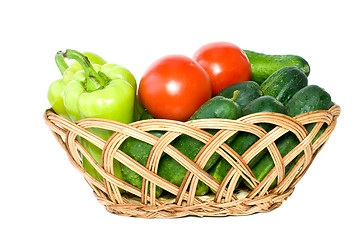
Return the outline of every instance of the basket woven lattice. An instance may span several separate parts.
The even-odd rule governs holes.
[[[97,199],[108,211],[121,215],[148,218],[171,218],[187,216],[213,216],[246,215],[261,212],[268,212],[280,206],[292,193],[295,186],[305,173],[315,157],[326,142],[335,127],[337,118],[340,113],[340,107],[336,105],[330,109],[311,112],[292,118],[282,114],[272,113],[258,113],[245,116],[237,120],[217,119],[206,119],[183,122],[159,119],[146,120],[125,124],[113,121],[101,119],[86,119],[73,123],[57,115],[50,109],[45,112],[44,117],[45,121],[67,154],[74,167],[82,174],[93,190]],[[188,170],[180,187],[167,181],[156,174],[160,159],[163,152],[169,155]],[[119,147],[129,136],[153,145],[146,168],[121,151]],[[275,166],[261,182],[256,179],[248,165],[252,158],[266,147],[274,160]],[[193,161],[189,159],[171,145],[172,141],[181,134],[185,134],[203,142],[204,146]],[[202,169],[215,151],[231,164],[232,168],[221,183]],[[240,156],[224,142],[237,132],[248,132],[258,136],[259,140]],[[143,188],[139,189],[113,175],[113,161],[119,161],[126,166],[143,177]],[[288,132],[292,132],[298,139],[300,143],[286,155],[282,158],[274,141]],[[77,136],[85,139],[102,149],[102,165],[98,164],[79,142]],[[81,160],[82,153],[103,177],[103,184],[84,171]],[[216,194],[198,197],[194,194],[199,180],[216,190]],[[113,135],[106,141],[87,130],[89,128],[98,128],[114,131]],[[252,186],[253,190],[236,190],[236,184],[240,176]],[[156,186],[160,187],[170,193],[174,197],[162,198],[156,198]],[[285,167],[301,153],[302,156],[289,173],[285,176]],[[263,129],[255,124],[260,123],[269,123],[277,126],[268,133]],[[328,126],[326,130],[313,144],[312,141],[324,123]],[[304,126],[304,124],[316,123],[309,135]],[[159,138],[149,133],[156,130],[167,132]],[[219,129],[215,135],[209,134],[205,129]],[[271,190],[271,185],[277,177],[278,182],[275,188]]]

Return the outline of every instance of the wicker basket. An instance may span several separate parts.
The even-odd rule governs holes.
[[[57,115],[50,109],[45,112],[44,119],[60,144],[67,153],[72,164],[82,174],[93,190],[97,199],[110,212],[121,215],[148,218],[172,218],[188,216],[213,216],[246,215],[261,212],[268,212],[280,206],[292,193],[295,186],[305,173],[316,155],[326,142],[335,127],[337,118],[340,113],[340,107],[336,105],[327,111],[315,111],[292,118],[282,114],[272,113],[258,113],[245,116],[237,120],[217,119],[207,119],[184,122],[159,119],[139,121],[127,125],[114,121],[99,119],[86,119],[73,123]],[[167,181],[156,174],[160,157],[163,152],[171,156],[188,170],[180,188]],[[132,137],[148,143],[154,146],[145,167],[117,149],[127,137]],[[266,147],[274,160],[275,166],[267,176],[261,182],[257,181],[247,164],[255,156]],[[193,162],[169,144],[180,134],[186,134],[206,144],[197,156]],[[203,169],[208,159],[216,151],[233,166],[221,184]],[[260,139],[254,144],[241,156],[224,143],[227,139],[238,131],[244,131],[257,135]],[[116,159],[143,177],[143,186],[142,190],[131,185],[113,176],[113,163]],[[300,142],[292,151],[282,158],[275,144],[275,140],[289,131],[294,133]],[[78,135],[102,149],[102,166],[99,165],[76,139]],[[83,170],[80,154],[82,153],[103,177],[105,183],[100,183]],[[194,195],[199,180],[205,183],[218,193],[200,197]],[[105,141],[87,130],[87,128],[100,128],[115,131],[109,140]],[[253,186],[253,190],[236,189],[236,184],[240,176]],[[286,177],[284,173],[284,167],[304,151],[303,155]],[[157,199],[155,195],[157,185],[173,195]],[[276,126],[272,131],[268,132],[256,125],[258,123],[270,123]],[[312,144],[313,139],[323,124],[328,125],[324,133]],[[160,139],[147,132],[155,130],[167,131]],[[309,135],[303,126],[310,123],[317,123]],[[220,129],[214,136],[210,134],[203,129]],[[278,177],[277,185],[274,189],[269,190],[271,183]]]

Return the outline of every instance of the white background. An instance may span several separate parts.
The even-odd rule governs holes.
[[[353,137],[358,135],[358,55],[358,15],[355,1],[196,1],[65,1],[35,1],[4,1],[0,4],[1,48],[0,110],[1,132],[0,217],[2,221],[0,233],[0,239],[118,239],[122,238],[179,239],[197,238],[202,239],[312,239],[317,238],[358,239],[357,219],[358,213],[358,139]],[[242,48],[272,54],[295,54],[304,57],[311,65],[310,84],[320,85],[330,92],[333,100],[343,108],[335,130],[324,149],[318,156],[304,178],[300,181],[291,197],[279,208],[271,212],[241,217],[209,218],[155,219],[149,220],[123,217],[108,213],[96,200],[87,184],[78,172],[73,168],[64,152],[53,137],[41,116],[48,107],[47,90],[51,82],[61,77],[54,61],[55,52],[69,48],[98,53],[108,61],[120,64],[131,70],[138,81],[148,65],[158,58],[168,54],[182,54],[190,56],[202,45],[214,41],[226,41],[234,43]]]

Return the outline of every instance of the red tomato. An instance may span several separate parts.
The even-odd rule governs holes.
[[[195,61],[188,57],[180,55],[171,55],[162,58],[153,63],[145,72],[140,82],[138,93],[140,101],[143,105],[154,117],[159,118],[170,119],[182,121],[187,121],[197,109],[211,97],[211,85],[209,77],[205,70]]]
[[[195,52],[193,57],[206,71],[209,75],[211,81],[212,87],[212,95],[215,95],[226,86],[239,82],[248,81],[251,79],[251,69],[249,61],[245,53],[237,46],[231,43],[223,42],[215,42],[203,46]]]

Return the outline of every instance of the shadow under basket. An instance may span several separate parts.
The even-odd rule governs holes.
[[[187,216],[215,216],[248,215],[260,212],[268,212],[280,206],[292,193],[295,186],[307,171],[313,160],[326,142],[334,129],[340,112],[340,107],[336,105],[328,110],[313,111],[293,118],[282,114],[265,112],[248,115],[236,120],[220,119],[204,119],[182,122],[160,119],[155,119],[138,121],[128,124],[102,119],[85,119],[74,123],[63,118],[56,114],[50,109],[46,110],[44,116],[45,121],[62,147],[67,153],[71,163],[83,176],[93,190],[97,199],[108,211],[119,215],[146,218],[175,218]],[[186,169],[187,173],[180,186],[175,185],[156,174],[162,153],[168,154]],[[135,138],[153,146],[145,167],[141,165],[123,152],[119,150],[120,145],[129,137]],[[262,181],[257,180],[248,165],[253,158],[264,149],[267,149],[275,165]],[[181,134],[185,134],[199,141],[204,145],[193,161],[188,158],[171,145],[172,141]],[[221,183],[203,169],[209,159],[216,152],[232,166]],[[233,135],[241,132],[246,132],[256,135],[259,139],[241,155],[237,153],[224,142]],[[141,189],[130,184],[114,176],[113,161],[118,161],[144,178]],[[289,153],[282,157],[276,145],[275,141],[285,134],[290,132],[295,135],[299,143]],[[90,142],[102,150],[101,164],[97,163],[81,144],[79,139],[84,139]],[[97,180],[85,171],[82,164],[82,156],[86,157],[91,164],[103,178],[103,182]],[[215,194],[211,193],[203,196],[196,196],[195,191],[200,180],[211,188]],[[114,132],[107,141],[90,132],[89,128],[107,129]],[[273,129],[269,132],[258,126],[260,122],[274,125]],[[237,183],[241,179],[245,180],[251,188],[237,188]],[[295,159],[297,161],[293,166],[290,172],[285,173],[285,167]],[[163,196],[156,198],[156,186],[165,190]],[[166,132],[159,138],[148,132],[155,130]],[[313,128],[309,134],[305,128],[306,124],[313,124]],[[314,138],[323,126],[327,126],[319,138]],[[207,129],[217,129],[216,133],[212,136]],[[275,187],[270,186],[277,179]]]

